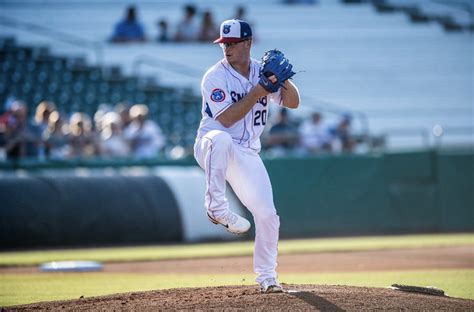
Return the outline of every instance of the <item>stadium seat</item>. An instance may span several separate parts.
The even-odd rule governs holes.
[[[158,123],[166,135],[170,136],[168,144],[180,144],[188,147],[192,146],[194,136],[199,120],[200,101],[198,96],[192,94],[192,90],[175,88],[163,86],[157,83],[155,77],[123,76],[120,66],[102,67],[88,65],[84,58],[78,57],[68,57],[52,55],[47,47],[23,46],[18,45],[13,37],[2,37],[0,41],[0,99],[3,103],[11,96],[24,100],[28,105],[32,115],[37,104],[43,100],[49,100],[55,102],[59,110],[67,114],[77,111],[82,111],[92,116],[100,103],[116,103],[124,101],[131,104],[140,103],[148,104],[150,111],[150,117]]]

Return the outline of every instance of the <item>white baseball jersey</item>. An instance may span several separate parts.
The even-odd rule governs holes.
[[[226,197],[226,180],[231,185],[236,195],[253,215],[256,229],[255,234],[254,270],[258,275],[256,281],[260,283],[269,278],[276,278],[279,231],[280,222],[273,201],[273,195],[270,180],[264,165],[258,153],[260,149],[260,137],[267,121],[269,101],[275,101],[281,105],[281,96],[279,92],[260,98],[246,115],[229,128],[224,127],[216,118],[232,105],[242,99],[258,83],[261,64],[255,60],[251,58],[249,79],[244,77],[231,67],[227,60],[223,59],[217,63],[207,71],[203,78],[201,89],[203,99],[202,104],[202,118],[194,147],[194,155],[200,167],[204,169],[206,174],[206,181],[205,206],[208,214],[216,218],[225,214],[229,209],[229,203]]]
[[[281,106],[281,96],[279,91],[260,98],[244,118],[237,122],[229,128],[224,127],[216,118],[234,103],[242,99],[259,81],[259,72],[262,65],[257,61],[251,58],[249,79],[243,76],[239,73],[228,63],[226,59],[222,59],[208,70],[204,76],[201,84],[202,102],[202,119],[198,131],[198,138],[202,137],[208,132],[212,130],[221,130],[230,134],[234,143],[247,147],[258,152],[261,149],[260,138],[266,124],[268,115],[268,102],[273,101]]]

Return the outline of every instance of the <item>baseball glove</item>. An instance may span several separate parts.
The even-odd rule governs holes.
[[[292,66],[289,61],[284,55],[281,51],[274,49],[266,52],[262,58],[262,65],[259,78],[259,83],[263,88],[272,93],[277,91],[283,85],[285,81],[289,79],[296,73],[292,71]],[[268,78],[274,75],[277,78],[276,82],[273,82]]]

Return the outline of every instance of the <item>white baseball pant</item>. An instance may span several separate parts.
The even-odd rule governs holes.
[[[253,215],[256,228],[254,251],[254,270],[257,275],[256,282],[260,283],[267,278],[277,278],[276,272],[280,221],[273,202],[272,188],[268,174],[258,153],[233,142],[231,137],[227,132],[219,130],[212,130],[196,140],[193,153],[200,167],[205,170],[207,183],[205,198],[205,207],[212,215],[217,216],[229,209],[229,205],[225,195],[226,185],[227,180],[237,196]]]

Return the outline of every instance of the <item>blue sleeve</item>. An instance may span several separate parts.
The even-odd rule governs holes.
[[[118,22],[115,26],[114,28],[114,32],[113,33],[112,38],[123,37],[123,31],[122,22]]]
[[[145,35],[144,30],[144,26],[143,28],[142,24],[137,23],[137,36],[142,37],[146,36]]]

